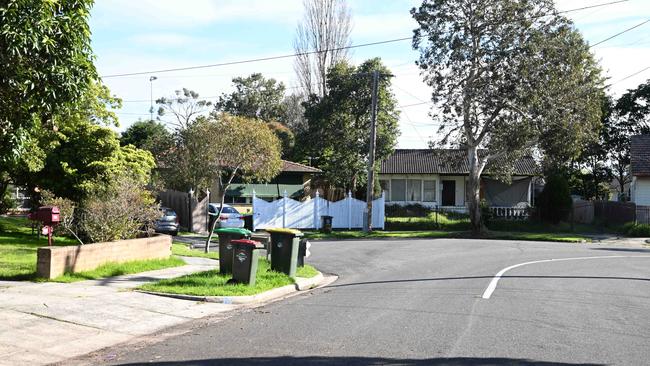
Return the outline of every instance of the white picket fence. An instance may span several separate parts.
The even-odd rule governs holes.
[[[355,229],[363,227],[364,215],[366,208],[366,202],[351,197],[350,191],[346,198],[340,201],[332,202],[322,198],[318,194],[312,199],[302,202],[288,198],[285,191],[284,198],[270,202],[257,198],[253,191],[253,226],[254,230],[260,229],[273,228],[321,229],[321,216],[333,216],[332,228],[337,229]],[[380,198],[374,200],[372,207],[372,227],[376,229],[384,229],[385,215],[385,198],[383,194]]]

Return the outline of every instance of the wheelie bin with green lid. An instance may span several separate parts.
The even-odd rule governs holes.
[[[295,277],[298,253],[300,244],[300,239],[304,234],[298,230],[281,228],[277,228],[275,229],[267,229],[265,230],[271,234],[271,269],[280,272],[287,274],[291,277]]]
[[[219,257],[220,273],[223,274],[232,273],[233,253],[233,247],[231,243],[232,240],[245,239],[249,239],[251,235],[251,231],[240,228],[220,228],[215,230],[219,239]]]
[[[233,248],[232,279],[230,282],[245,284],[252,286],[254,286],[256,281],[256,274],[258,266],[259,253],[258,250],[264,247],[260,242],[246,239],[231,240]]]

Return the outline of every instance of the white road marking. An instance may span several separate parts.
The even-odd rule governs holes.
[[[494,291],[501,277],[508,271],[515,268],[531,264],[550,262],[563,261],[593,259],[623,258],[650,258],[650,256],[637,255],[633,256],[617,255],[619,256],[601,256],[579,257],[568,258],[552,259],[533,261],[518,264],[507,267],[498,272],[494,277],[484,292],[482,296],[483,299],[489,299]]]

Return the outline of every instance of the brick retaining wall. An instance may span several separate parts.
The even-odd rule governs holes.
[[[37,248],[37,272],[38,276],[49,279],[57,277],[67,272],[78,272],[92,270],[108,262],[124,262],[137,260],[158,259],[168,258],[171,254],[172,237],[167,235],[158,234],[151,237],[82,245],[78,246],[58,246]]]

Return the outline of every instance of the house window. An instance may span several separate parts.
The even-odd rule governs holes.
[[[390,201],[406,201],[406,179],[392,179],[391,182]]]
[[[386,192],[386,200],[389,201],[390,201],[390,194],[389,185],[390,181],[388,180],[379,180],[382,192]]]
[[[423,201],[426,202],[435,202],[436,200],[436,181],[434,180],[427,180],[423,181]]]
[[[407,201],[421,201],[422,184],[422,180],[413,180],[411,179],[407,181]]]

